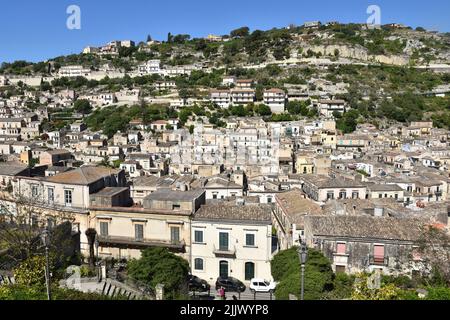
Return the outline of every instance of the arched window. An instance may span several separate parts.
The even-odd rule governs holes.
[[[253,280],[251,279],[255,278],[255,264],[251,262],[247,262],[245,265],[245,280],[248,281]]]
[[[196,258],[194,261],[194,266],[195,270],[204,270],[204,263],[203,259],[199,258]]]

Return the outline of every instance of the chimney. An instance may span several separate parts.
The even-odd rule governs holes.
[[[384,208],[379,207],[375,207],[374,210],[374,216],[377,217],[383,217],[384,215]]]

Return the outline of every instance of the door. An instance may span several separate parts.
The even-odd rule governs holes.
[[[346,271],[346,267],[344,266],[336,265],[336,273],[345,273]]]
[[[227,261],[220,261],[219,270],[219,276],[223,278],[228,278],[229,274],[228,273],[228,268],[229,266]]]
[[[253,280],[251,279],[255,278],[255,267],[254,263],[250,262],[247,262],[245,265],[245,280],[248,281]]]

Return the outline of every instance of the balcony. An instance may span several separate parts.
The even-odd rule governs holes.
[[[155,239],[139,239],[130,237],[112,236],[103,236],[99,235],[98,237],[100,245],[106,247],[116,247],[136,249],[143,249],[151,247],[165,247],[175,251],[179,251],[184,252],[185,246],[184,240],[180,241],[175,241]]]
[[[370,256],[369,259],[369,265],[378,266],[388,266],[389,257],[384,257]]]
[[[213,253],[214,253],[216,257],[229,258],[236,258],[236,250],[235,246],[230,247],[226,248],[222,247],[217,248],[214,244]]]
[[[349,260],[349,255],[347,254],[343,254],[335,252],[334,254],[333,252],[333,261],[335,265],[347,265]]]

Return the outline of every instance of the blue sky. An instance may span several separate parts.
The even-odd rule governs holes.
[[[0,13],[0,62],[17,60],[40,61],[60,55],[78,53],[87,45],[98,46],[110,41],[130,39],[138,42],[146,39],[148,33],[155,39],[165,40],[169,31],[173,34],[188,33],[195,37],[205,36],[210,33],[217,34],[227,34],[230,30],[244,25],[254,29],[269,29],[273,27],[283,27],[293,23],[298,25],[311,20],[350,22],[365,22],[368,17],[366,10],[369,5],[374,4],[381,6],[382,23],[399,22],[415,27],[420,26],[430,29],[448,32],[450,28],[450,0],[429,0],[425,1],[411,0],[344,0],[340,1],[334,0],[228,0],[224,1],[210,0],[128,0],[124,1],[110,0],[10,0],[1,2]],[[67,7],[74,4],[81,8],[81,30],[70,30],[66,29]]]

